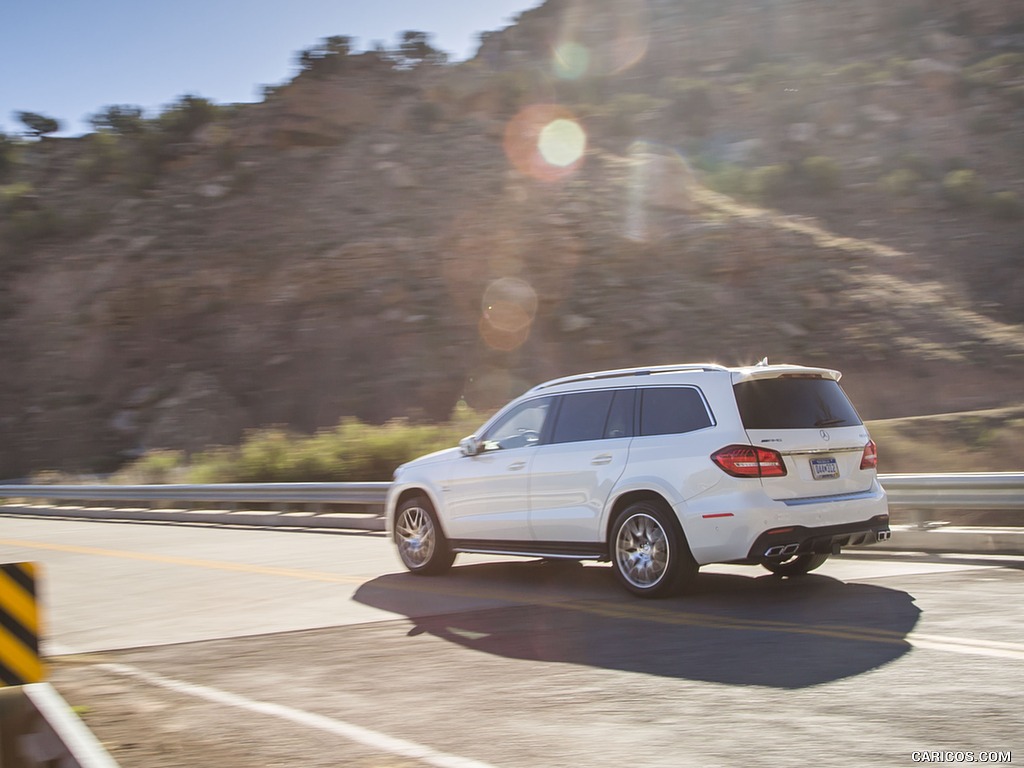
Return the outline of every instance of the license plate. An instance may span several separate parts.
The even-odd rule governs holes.
[[[823,458],[821,459],[812,459],[810,462],[813,480],[819,480],[836,479],[840,476],[837,462],[835,458]]]

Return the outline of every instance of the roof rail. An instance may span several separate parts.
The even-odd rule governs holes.
[[[678,372],[696,371],[728,371],[729,369],[721,365],[709,363],[689,364],[654,366],[610,370],[574,375],[551,380],[537,385],[528,391],[533,392],[564,384],[605,379]]]

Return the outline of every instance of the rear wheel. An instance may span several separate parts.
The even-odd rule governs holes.
[[[785,560],[779,561],[767,561],[762,563],[766,569],[779,576],[796,576],[806,574],[822,565],[829,558],[829,554],[818,554],[808,553],[793,556]]]
[[[666,505],[656,501],[640,501],[629,505],[616,519],[611,531],[610,554],[616,576],[627,590],[638,596],[652,598],[666,597],[683,591],[695,578],[698,568],[681,531]]]
[[[403,563],[410,572],[423,575],[434,575],[448,570],[454,561],[455,555],[441,529],[432,506],[426,497],[414,497],[403,502],[398,509],[395,520],[394,536],[398,551]]]

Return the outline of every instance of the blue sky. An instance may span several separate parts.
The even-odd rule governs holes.
[[[110,104],[135,104],[154,112],[187,92],[221,103],[259,101],[261,86],[282,83],[295,74],[295,54],[331,35],[351,35],[362,50],[379,40],[392,47],[403,30],[431,32],[434,45],[461,60],[475,53],[478,32],[506,28],[520,12],[539,5],[541,0],[245,0],[142,0],[53,0],[49,2],[5,0],[0,29],[0,132],[17,133],[24,128],[11,112],[36,111],[61,121],[64,136],[89,131],[85,118]]]

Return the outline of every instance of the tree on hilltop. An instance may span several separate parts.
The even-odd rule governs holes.
[[[26,126],[28,134],[35,138],[42,138],[46,135],[60,131],[60,123],[56,119],[37,113],[21,111],[16,113],[16,117]]]
[[[443,51],[434,47],[430,41],[431,35],[425,32],[413,30],[408,30],[402,33],[398,53],[403,63],[410,67],[421,63],[438,64],[444,64],[448,58],[447,54]]]
[[[90,117],[89,121],[95,130],[114,133],[125,136],[141,134],[145,130],[145,126],[142,108],[134,105],[110,105]]]
[[[297,58],[301,72],[309,72],[316,76],[324,76],[339,73],[344,70],[347,57],[351,54],[352,46],[352,37],[340,35],[326,38],[318,45],[300,52]]]

